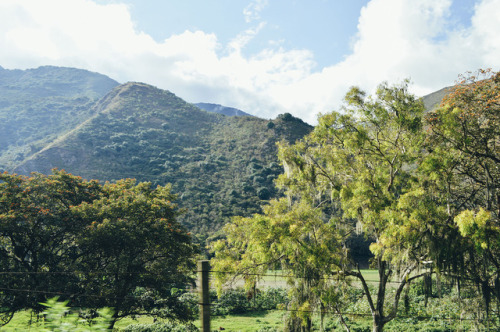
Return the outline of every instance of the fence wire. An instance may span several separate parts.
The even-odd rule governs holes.
[[[28,275],[32,274],[39,275],[115,275],[131,275],[135,274],[148,275],[158,275],[157,273],[139,272],[121,272],[115,273],[99,271],[7,271],[1,271],[0,275]],[[105,296],[90,294],[28,289],[16,288],[0,287],[0,292],[15,292],[41,294],[52,296],[79,297],[88,297],[104,299],[123,300],[140,299],[140,296],[131,296],[119,297]],[[341,315],[355,317],[372,317],[373,313],[359,312],[340,312],[329,310],[309,310],[285,308],[266,309],[265,311],[273,310],[286,312],[319,314],[330,314],[336,316]],[[477,320],[477,318],[465,317],[438,317],[430,315],[404,315],[398,314],[395,319],[439,320],[446,321],[469,321]],[[286,275],[281,274],[257,273],[243,273],[235,271],[226,271],[208,270],[209,274],[219,273],[239,276],[248,275],[260,277],[270,277],[288,279],[286,278],[297,279],[306,279],[306,277],[295,276],[290,274]],[[217,303],[201,303],[195,300],[185,299],[184,301],[192,305],[207,305],[214,308],[223,306]],[[195,287],[172,287],[177,290],[192,293],[196,292]],[[337,277],[324,277],[321,279],[339,281]],[[365,279],[366,282],[379,284],[380,280],[375,280]],[[442,286],[453,286],[456,284],[440,282]],[[461,282],[460,284],[464,286],[475,286],[475,284]],[[481,319],[485,322],[488,321],[495,322],[498,320],[489,318],[491,319]],[[386,281],[389,283],[399,284],[403,281]],[[493,310],[490,312],[498,316],[500,313]],[[194,273],[201,273],[202,271],[195,270]],[[177,284],[173,282],[163,284]],[[258,312],[263,310],[254,310]]]

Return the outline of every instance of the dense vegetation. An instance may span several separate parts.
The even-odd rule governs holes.
[[[190,311],[179,299],[191,282],[191,275],[196,251],[187,232],[176,220],[179,213],[169,186],[152,189],[150,183],[137,183],[133,180],[122,180],[102,185],[95,180],[88,181],[61,171],[54,171],[52,175],[34,174],[31,178],[6,173],[0,174],[0,316],[2,325],[7,323],[17,311],[29,309],[40,313],[43,309],[42,302],[55,295],[69,301],[72,306],[86,308],[90,316],[102,307],[109,306],[114,309],[111,324],[125,316],[146,314],[183,320],[192,318]]]
[[[279,155],[287,171],[277,181],[286,192],[286,198],[271,201],[263,213],[246,218],[236,218],[223,229],[228,237],[214,244],[215,270],[239,273],[245,276],[247,287],[253,287],[259,274],[278,266],[290,276],[291,293],[289,331],[309,331],[312,326],[311,314],[327,309],[342,314],[349,302],[345,295],[353,277],[360,283],[372,317],[373,331],[380,331],[397,316],[403,292],[412,281],[422,278],[429,283],[432,272],[422,270],[426,263],[433,263],[436,273],[452,282],[478,286],[482,297],[481,308],[485,325],[490,324],[491,302],[500,300],[500,219],[500,175],[498,166],[500,159],[500,73],[480,71],[478,76],[469,76],[452,90],[440,108],[424,117],[423,103],[407,92],[407,82],[397,86],[381,85],[374,97],[367,97],[363,91],[353,87],[346,95],[346,105],[342,113],[334,112],[322,116],[313,132],[293,145],[281,144]],[[362,231],[371,242],[370,249],[374,255],[373,264],[379,275],[378,288],[372,291],[349,251],[348,239],[355,230]],[[397,286],[389,292],[388,282],[398,275]],[[220,273],[218,277],[220,284],[227,279],[228,273]]]
[[[19,70],[9,70],[0,68],[0,171],[9,170],[15,165],[39,150],[65,132],[72,129],[93,114],[92,105],[119,83],[103,75],[77,69],[46,66],[25,71]]]
[[[16,164],[18,172],[42,171],[29,177],[6,173],[0,174],[0,318],[6,323],[15,312],[31,308],[36,314],[44,310],[42,303],[55,294],[71,306],[82,308],[80,315],[92,319],[99,308],[112,307],[111,325],[121,317],[147,314],[177,320],[189,320],[196,311],[196,300],[185,291],[191,281],[195,251],[188,229],[203,239],[225,225],[213,238],[213,269],[218,272],[219,294],[213,314],[228,314],[256,309],[279,309],[286,312],[285,328],[290,331],[339,328],[350,330],[399,330],[432,317],[471,320],[465,326],[498,328],[500,300],[500,132],[500,73],[481,70],[475,75],[466,75],[458,85],[438,92],[427,99],[427,106],[437,105],[443,93],[449,92],[438,108],[426,113],[423,102],[408,92],[408,82],[397,85],[382,84],[373,97],[354,87],[347,93],[343,110],[322,115],[314,129],[288,113],[270,121],[247,116],[231,117],[205,112],[168,92],[138,82],[119,85],[96,103],[99,93],[114,82],[94,78],[81,80],[80,72],[46,67],[35,71],[41,85],[32,84],[26,72],[0,70],[7,89],[25,91],[26,100],[40,98],[41,118],[35,118],[29,126],[5,136],[4,167]],[[256,292],[259,277],[271,269],[280,269],[287,280],[289,293],[273,293],[274,303],[265,291]],[[30,116],[28,103],[15,106],[7,91],[0,105],[20,117],[10,126]],[[57,72],[80,88],[76,94],[68,82],[43,88],[43,74],[52,77]],[[223,289],[223,283],[236,274],[244,275],[246,291]],[[369,255],[378,275],[375,282],[368,280],[359,265]],[[446,330],[455,328],[428,322],[429,329]],[[49,119],[36,134],[32,124]],[[335,325],[326,319],[327,312],[340,318]],[[84,177],[80,178],[51,168],[60,167]],[[357,313],[365,318],[353,321]],[[9,122],[11,116],[0,113]]]
[[[268,199],[277,195],[272,182],[283,169],[278,165],[276,142],[282,140],[293,142],[310,131],[310,126],[288,114],[283,115],[272,121],[251,117],[228,117],[214,113],[209,113],[183,101],[172,93],[139,83],[129,83],[116,87],[94,107],[94,116],[29,159],[19,165],[15,170],[24,174],[34,171],[49,173],[51,168],[56,167],[87,178],[112,181],[128,177],[161,185],[171,183],[174,191],[180,195],[179,204],[188,211],[181,218],[181,222],[193,232],[206,235],[212,233],[235,215],[248,215],[260,211],[260,206]]]

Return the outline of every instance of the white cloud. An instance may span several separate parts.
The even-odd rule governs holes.
[[[358,24],[358,32],[353,41],[352,53],[339,63],[314,73],[314,54],[308,50],[288,50],[275,45],[252,56],[245,56],[241,51],[250,40],[258,35],[265,22],[240,33],[235,32],[235,38],[226,45],[221,45],[215,34],[198,31],[187,31],[158,42],[136,29],[126,4],[99,5],[90,0],[1,0],[0,5],[0,65],[9,68],[29,68],[48,64],[78,67],[100,72],[120,81],[143,81],[171,91],[191,102],[205,101],[225,104],[265,118],[275,117],[278,113],[289,112],[311,123],[315,122],[317,113],[338,109],[343,96],[351,85],[358,85],[371,92],[381,81],[397,82],[409,76],[414,83],[414,91],[421,95],[453,83],[459,73],[483,67],[497,66],[500,58],[500,0],[484,0],[477,3],[470,27],[448,30],[451,0],[372,0],[361,11]],[[260,11],[267,5],[267,1],[253,1],[246,9],[247,18],[257,19]]]
[[[150,50],[154,48],[154,41],[150,36],[135,31],[128,9],[125,5],[115,4],[100,6],[89,0],[49,0],[41,2],[36,0],[16,1],[5,0],[0,3],[0,28],[3,36],[0,40],[0,46],[3,51],[0,56],[2,63],[8,66],[24,67],[51,63],[56,64],[72,62],[76,64],[99,68],[99,63],[103,64],[116,62],[120,63],[123,59],[135,57],[145,50]],[[25,63],[19,60],[19,56],[25,59]]]
[[[500,57],[500,15],[500,0],[484,0],[477,3],[470,27],[446,31],[450,10],[451,0],[372,0],[363,9],[359,18],[358,33],[354,41],[352,53],[342,62],[311,75],[289,87],[293,101],[288,99],[288,104],[295,104],[300,111],[299,115],[309,122],[314,122],[314,114],[328,111],[334,108],[338,109],[343,96],[350,85],[357,85],[372,93],[377,85],[383,81],[396,83],[408,77],[413,81],[412,91],[420,96],[454,83],[457,75],[466,71],[494,66],[498,66]]]
[[[248,23],[260,19],[260,13],[268,4],[268,0],[252,0],[250,4],[243,10],[243,13],[245,17],[245,21]]]
[[[264,28],[266,24],[265,22],[261,22],[257,27],[251,28],[248,29],[238,34],[235,38],[231,40],[228,46],[229,51],[231,52],[235,52],[240,53],[243,48]]]

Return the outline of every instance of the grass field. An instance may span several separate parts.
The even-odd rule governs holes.
[[[268,311],[266,312],[256,312],[238,315],[217,316],[211,318],[211,325],[213,329],[223,328],[227,331],[234,331],[249,332],[268,327],[280,328],[283,324],[283,311]],[[32,324],[29,324],[31,316],[29,311],[24,311],[16,314],[12,321],[8,324],[0,329],[2,331],[14,332],[29,331],[39,331],[40,327],[36,322],[36,317],[33,318]],[[115,325],[115,331],[119,331],[132,324],[153,324],[153,317],[139,317],[136,319],[128,318],[120,319]],[[199,327],[201,322],[195,321],[195,325]]]
[[[283,319],[284,311],[268,311],[266,312],[258,312],[243,314],[236,316],[230,315],[222,317],[211,317],[211,330],[218,330],[222,327],[226,331],[230,331],[253,332],[268,327],[279,329],[283,327]],[[199,321],[194,324],[199,327]]]
[[[238,331],[245,332],[256,331],[265,328],[275,328],[280,330],[283,325],[283,316],[286,312],[279,310],[249,313],[238,315],[216,316],[211,319],[213,329],[223,328],[227,331]],[[1,328],[1,331],[38,331],[38,326],[36,322],[36,317],[32,317],[29,311],[24,311],[16,314],[11,322],[7,325]],[[272,287],[287,287],[286,279],[283,275],[282,271],[269,271],[262,279],[259,283],[259,287],[265,288]],[[138,317],[137,319],[127,318],[118,321],[115,325],[115,330],[119,331],[132,324],[153,324],[153,317]],[[365,278],[370,283],[376,283],[379,279],[377,270],[361,270]],[[199,326],[199,321],[194,321],[195,325]],[[237,282],[234,286],[243,286]]]

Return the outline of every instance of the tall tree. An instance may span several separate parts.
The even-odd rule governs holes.
[[[193,317],[187,306],[179,301],[179,297],[193,281],[191,275],[195,267],[194,260],[195,251],[189,234],[176,220],[179,211],[173,201],[176,197],[170,191],[170,186],[152,188],[150,183],[135,184],[135,180],[127,179],[105,184],[102,188],[103,195],[89,203],[83,203],[73,209],[78,217],[89,222],[87,229],[77,241],[78,246],[82,253],[79,266],[82,271],[90,271],[80,279],[82,294],[80,306],[97,310],[105,306],[114,308],[112,324],[118,319],[132,315],[150,315],[187,321]]]
[[[429,153],[422,165],[423,174],[432,184],[435,194],[444,198],[443,203],[446,207],[446,224],[449,236],[440,238],[441,246],[434,252],[436,261],[442,270],[446,270],[463,280],[477,284],[483,293],[486,312],[489,313],[489,303],[492,297],[500,300],[500,122],[500,73],[490,70],[479,70],[478,72],[462,75],[458,83],[443,100],[441,106],[427,116],[429,137],[428,146]],[[443,246],[443,241],[447,241],[447,245]],[[446,248],[453,248],[453,250],[442,250]]]
[[[310,313],[330,306],[341,312],[339,296],[334,290],[343,285],[346,276],[353,277],[361,282],[373,319],[373,331],[382,331],[385,324],[396,317],[401,293],[410,281],[421,275],[413,273],[427,256],[427,247],[423,245],[422,224],[416,221],[409,201],[414,190],[414,172],[421,153],[423,140],[422,117],[424,109],[422,103],[408,92],[408,81],[396,86],[380,85],[374,98],[368,97],[359,88],[353,88],[345,95],[346,106],[341,113],[334,112],[321,116],[314,131],[293,146],[280,145],[279,156],[286,173],[280,177],[278,183],[285,192],[286,198],[270,202],[263,215],[256,215],[252,218],[238,218],[225,228],[227,239],[214,244],[216,270],[235,269],[253,283],[251,275],[262,272],[278,263],[295,280],[295,309],[302,313],[302,330],[310,330]],[[365,279],[349,254],[347,239],[354,230],[356,222],[372,243],[370,247],[379,273],[380,281],[375,294],[371,292]],[[386,303],[388,281],[396,275],[401,278],[388,311]],[[220,283],[226,280],[222,272],[219,276]]]
[[[54,171],[54,174],[48,177],[40,174],[33,174],[30,178],[6,173],[0,174],[0,288],[0,305],[2,312],[2,323],[7,323],[16,311],[30,308],[38,312],[43,310],[41,302],[60,293],[72,293],[77,291],[77,276],[73,273],[66,273],[74,267],[74,262],[80,255],[76,241],[86,225],[85,221],[73,218],[72,206],[91,201],[101,193],[100,185],[95,181],[86,181],[61,171]]]
[[[137,183],[133,180],[123,180],[103,185],[96,181],[87,181],[62,171],[54,170],[52,175],[47,176],[38,174],[28,177],[5,173],[0,175],[0,295],[3,323],[8,322],[14,312],[28,308],[40,313],[43,309],[40,303],[55,295],[70,301],[71,305],[95,309],[106,306],[114,308],[113,325],[116,319],[129,315],[139,315],[147,312],[157,316],[183,320],[191,317],[189,311],[179,301],[182,290],[191,284],[190,273],[194,267],[195,249],[188,234],[176,220],[179,210],[173,202],[175,198],[168,186],[153,189],[149,183]]]

